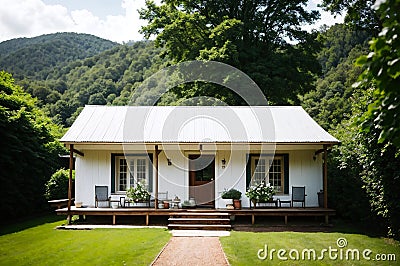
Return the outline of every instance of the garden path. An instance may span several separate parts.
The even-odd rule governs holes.
[[[173,265],[177,266],[198,265],[206,266],[210,265],[217,266],[224,266],[229,264],[223,251],[218,237],[172,237],[156,259],[155,260],[152,265],[156,266]]]

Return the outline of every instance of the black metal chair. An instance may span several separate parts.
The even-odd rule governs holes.
[[[291,206],[292,208],[294,204],[292,203],[298,202],[302,203],[302,207],[305,208],[305,197],[307,196],[305,193],[305,186],[298,187],[296,186],[292,186],[292,195]]]
[[[99,205],[99,202],[108,202],[108,207],[111,207],[111,196],[108,195],[108,186],[100,186],[96,185],[95,188],[95,205],[96,209]]]

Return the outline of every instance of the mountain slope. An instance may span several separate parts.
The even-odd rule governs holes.
[[[55,66],[64,65],[74,60],[87,58],[95,55],[119,45],[119,44],[88,34],[66,33],[55,33],[32,38],[22,38],[10,40],[0,43],[0,70],[4,70],[13,74],[14,78],[24,78],[28,77],[36,79],[46,79],[48,75]]]

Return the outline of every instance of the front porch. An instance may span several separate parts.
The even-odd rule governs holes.
[[[213,214],[211,213],[219,214],[223,213],[230,217],[233,216],[240,216],[249,217],[252,224],[256,224],[256,216],[284,217],[283,223],[288,224],[288,217],[324,217],[325,224],[328,224],[329,220],[329,216],[333,216],[337,213],[334,209],[313,207],[299,208],[295,207],[287,208],[261,208],[223,209],[200,208],[192,209],[166,209],[144,208],[95,208],[91,207],[77,208],[72,206],[69,212],[67,208],[57,209],[56,214],[70,216],[74,215],[85,216],[110,216],[112,224],[116,225],[118,221],[117,216],[144,216],[146,226],[151,225],[151,216],[161,216],[170,217],[182,214],[200,214],[204,213]]]

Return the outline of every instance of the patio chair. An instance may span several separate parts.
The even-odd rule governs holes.
[[[108,202],[108,207],[112,206],[111,205],[111,196],[108,195],[108,186],[100,186],[96,185],[95,188],[95,205],[96,209],[99,205],[99,202]]]
[[[296,186],[292,186],[292,195],[291,206],[292,208],[295,202],[299,202],[302,203],[302,207],[305,208],[305,197],[307,196],[305,193],[305,186],[298,187]]]

